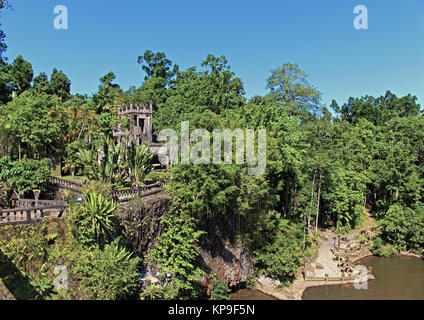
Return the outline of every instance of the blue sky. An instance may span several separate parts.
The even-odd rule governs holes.
[[[207,1],[195,0],[167,1],[124,0],[118,1],[102,0],[9,0],[14,10],[3,11],[1,18],[8,48],[6,55],[11,61],[20,54],[33,65],[35,73],[45,72],[50,75],[54,66],[65,73],[72,79],[72,93],[91,94],[97,90],[99,78],[111,70],[118,76],[116,81],[125,90],[132,85],[141,86],[145,75],[137,63],[137,57],[147,49],[165,52],[168,57],[182,69],[198,66],[208,53],[226,56],[234,72],[243,79],[248,97],[267,93],[265,82],[271,70],[287,62],[297,63],[309,76],[309,82],[322,92],[323,102],[328,106],[333,98],[342,104],[350,96],[358,97],[367,94],[377,96],[389,90],[398,95],[412,94],[418,96],[420,104],[424,107],[424,0],[266,0],[258,1],[221,0]],[[66,5],[69,12],[69,30],[56,30],[53,26],[54,15],[53,8],[57,5]],[[353,26],[354,15],[353,10],[356,5],[366,5],[368,9],[368,30],[355,30]]]

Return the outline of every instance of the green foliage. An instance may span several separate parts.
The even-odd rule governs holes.
[[[33,89],[36,94],[52,94],[51,86],[46,73],[42,72],[41,74],[34,78],[33,83]]]
[[[46,237],[47,227],[46,223],[39,226],[2,226],[0,238],[0,247],[2,251],[13,263],[21,272],[25,276],[34,277],[40,270],[44,269],[44,264],[46,260],[47,256],[48,243]]]
[[[85,143],[81,140],[77,140],[67,145],[65,151],[66,157],[64,161],[64,165],[63,170],[65,172],[71,173],[73,170],[74,174],[78,174],[79,170],[80,171],[82,172],[82,168],[84,168],[84,164],[86,164],[82,161],[85,157],[81,157],[79,153],[82,148],[83,150],[84,144]]]
[[[114,300],[131,298],[136,295],[138,286],[136,278],[138,274],[138,266],[140,262],[140,258],[133,258],[131,253],[125,248],[119,245],[120,238],[117,238],[111,243],[104,246],[103,250],[95,246],[91,250],[81,249],[78,251],[78,255],[74,256],[73,267],[72,271],[80,280],[84,290],[90,294],[90,299],[103,300]]]
[[[139,185],[143,184],[147,176],[151,171],[153,167],[153,155],[146,144],[137,147],[132,139],[124,139],[130,143],[124,142],[118,147],[112,139],[98,139],[89,149],[82,149],[77,153],[78,157],[73,163],[76,165],[81,164],[83,168],[82,171],[90,180],[100,180],[114,185],[121,186],[125,183],[126,179],[130,180],[135,184]]]
[[[179,67],[176,65],[172,66],[172,62],[166,58],[166,55],[162,52],[157,52],[156,54],[149,50],[146,50],[143,56],[138,56],[138,62],[147,75],[145,78],[146,81],[151,78],[162,78],[168,81],[175,76],[178,71]]]
[[[91,145],[89,149],[83,149],[78,152],[78,162],[83,164],[83,168],[82,172],[91,180],[99,180],[113,184],[121,184],[124,178],[124,174],[121,162],[123,161],[124,153],[124,146],[122,145],[119,147],[114,143],[112,139],[103,139],[101,140],[97,140],[95,144]]]
[[[33,72],[32,65],[28,62],[24,60],[22,56],[18,56],[14,61],[12,65],[10,73],[11,81],[10,83],[14,90],[16,90],[18,94],[20,94],[31,87],[31,83],[33,78]]]
[[[218,114],[227,109],[241,107],[245,101],[242,96],[244,92],[243,84],[240,78],[234,77],[234,73],[230,71],[230,68],[225,57],[218,58],[208,54],[206,59],[201,64],[206,70],[202,72],[196,72],[194,67],[180,73],[178,79],[172,91],[172,96],[169,97],[166,103],[167,107],[162,111],[168,113],[168,117],[170,116],[169,112],[175,113],[177,122],[181,119],[193,112],[200,113],[208,110]],[[160,109],[159,116],[162,116]]]
[[[116,78],[114,72],[110,72],[104,76],[100,80],[101,84],[97,93],[93,97],[93,101],[95,104],[97,113],[99,114],[103,112],[111,112],[114,107],[119,96],[121,95],[122,91],[118,85],[111,82]],[[115,114],[116,117],[116,111]]]
[[[320,93],[307,82],[305,73],[301,70],[299,68],[297,64],[286,63],[281,67],[271,71],[271,75],[267,80],[267,88],[271,90],[271,99],[275,102],[284,106],[288,111],[289,115],[298,115],[305,117],[308,112],[317,113],[320,107],[319,103],[320,99]]]
[[[111,241],[113,237],[117,221],[117,206],[114,201],[105,197],[102,193],[97,193],[96,191],[92,191],[84,195],[84,204],[73,204],[71,209],[70,218],[72,222],[76,227],[75,234],[76,239],[82,244],[87,245],[92,245],[96,244],[102,246]]]
[[[70,97],[71,83],[71,82],[67,76],[61,71],[58,71],[55,67],[52,72],[50,84],[52,93],[60,98],[61,101],[68,99]]]
[[[127,150],[127,155],[126,168],[129,170],[132,182],[137,185],[140,185],[144,183],[147,176],[151,171],[153,167],[153,154],[149,150],[148,144],[143,144],[137,147],[133,142]]]
[[[334,100],[333,103],[333,109],[341,115],[342,120],[345,120],[351,123],[356,123],[361,119],[366,119],[376,125],[382,125],[390,119],[395,118],[414,116],[418,114],[420,110],[420,106],[416,102],[417,98],[409,94],[401,98],[396,97],[396,96],[388,90],[385,95],[377,98],[372,97],[367,95],[367,96],[359,98],[349,98],[347,103],[343,104],[341,109]]]
[[[183,299],[192,299],[198,297],[200,293],[200,283],[203,273],[201,269],[195,265],[195,260],[198,254],[195,249],[199,239],[203,232],[196,229],[195,225],[191,218],[180,213],[168,213],[161,221],[165,226],[165,230],[158,240],[154,248],[149,251],[145,262],[157,264],[164,273],[169,273],[173,275],[172,283],[173,289],[176,294],[174,298]]]
[[[39,279],[30,281],[30,283],[37,292],[42,296],[50,296],[53,292],[54,294],[54,287],[52,283],[52,280],[48,278],[43,278],[45,279]]]
[[[40,160],[33,160],[11,161],[9,157],[0,158],[0,182],[8,182],[12,188],[22,194],[35,189],[45,190],[48,184],[49,174],[49,170],[48,165],[49,161],[48,159]]]
[[[178,291],[175,286],[176,285],[170,284],[161,285],[155,284],[149,284],[140,294],[140,300],[171,300],[175,299],[178,295]]]
[[[379,256],[388,257],[394,254],[398,254],[400,252],[399,251],[396,247],[391,244],[387,243],[385,244],[381,238],[379,237],[378,237],[374,239],[373,245],[370,249],[375,255]]]
[[[221,166],[220,165],[178,165],[172,168],[172,178],[169,185],[169,189],[173,197],[173,201],[185,212],[197,218],[208,217],[212,217],[221,215],[228,216],[234,212],[242,216],[247,216],[256,212],[259,206],[264,209],[271,206],[275,200],[263,176],[248,176],[245,168],[238,165],[231,165]]]
[[[302,261],[308,255],[308,251],[304,249],[304,239],[303,228],[299,225],[292,224],[287,219],[282,219],[280,213],[273,216],[268,217],[263,234],[263,239],[258,243],[258,247],[254,252],[255,256],[253,260],[257,269],[258,274],[263,275],[282,282],[287,286],[294,279],[295,275],[298,271]],[[309,242],[306,238],[305,240]]]
[[[4,116],[0,118],[0,126],[5,132],[11,136],[11,142],[14,144],[8,147],[9,154],[13,154],[14,158],[20,157],[23,152],[30,158],[42,159],[57,153],[59,149],[63,146],[62,132],[65,126],[64,120],[60,109],[56,104],[58,99],[45,95],[33,96],[30,91],[26,91],[6,105],[4,109]]]
[[[150,179],[154,181],[169,181],[171,177],[171,176],[170,172],[161,172],[152,170],[146,177],[146,179]]]
[[[223,280],[216,278],[212,279],[213,289],[211,293],[210,300],[229,300],[230,296],[231,290]]]
[[[379,219],[379,225],[383,239],[388,243],[393,245],[402,251],[411,250],[418,253],[421,251],[424,246],[424,205],[418,205],[414,208],[405,207],[399,204],[395,204],[390,206],[386,213]]]

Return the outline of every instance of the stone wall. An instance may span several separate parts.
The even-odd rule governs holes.
[[[157,238],[163,233],[163,226],[160,222],[161,218],[167,213],[171,204],[171,201],[167,195],[159,195],[145,200],[139,199],[120,205],[119,219],[123,234],[126,238],[130,240],[133,249],[139,256],[143,257],[145,253],[153,247]]]

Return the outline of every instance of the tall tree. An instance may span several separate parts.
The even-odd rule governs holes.
[[[52,93],[60,98],[61,102],[69,98],[70,97],[71,83],[71,82],[67,76],[61,71],[59,71],[55,68],[54,68],[52,73],[50,82],[51,84]]]
[[[34,78],[33,83],[33,88],[35,93],[39,94],[43,93],[47,94],[51,94],[52,92],[51,86],[46,73],[43,72],[38,75],[38,76]]]
[[[14,61],[11,67],[10,74],[11,82],[11,86],[17,91],[18,95],[31,87],[31,83],[33,78],[33,71],[32,66],[28,61],[24,60],[22,56],[18,56]]]
[[[93,100],[95,104],[97,109],[97,113],[101,113],[105,109],[110,110],[115,104],[116,99],[121,95],[122,91],[118,84],[113,83],[116,77],[113,72],[109,72],[104,76],[100,78],[100,85],[97,93],[93,96]]]
[[[145,78],[146,81],[151,78],[159,78],[159,77],[164,79],[168,82],[176,75],[179,69],[179,65],[173,65],[171,60],[167,59],[165,53],[161,52],[157,52],[156,54],[149,50],[146,50],[143,55],[138,57],[138,62],[147,75]]]
[[[320,110],[320,93],[308,82],[306,73],[301,70],[297,64],[287,63],[280,67],[271,71],[271,75],[267,80],[267,88],[271,90],[271,96],[272,100],[283,106],[287,109],[289,116],[298,115],[307,116],[307,113],[318,113]]]

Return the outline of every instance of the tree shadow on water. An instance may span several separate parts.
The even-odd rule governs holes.
[[[14,298],[18,300],[39,300],[43,298],[30,283],[30,279],[22,274],[21,272],[5,254],[0,250],[0,279],[4,285],[9,291]]]

